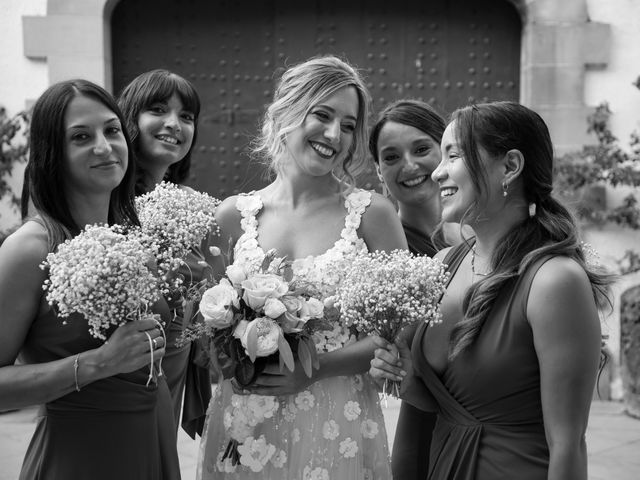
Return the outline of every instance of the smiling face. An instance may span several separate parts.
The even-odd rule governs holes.
[[[439,164],[441,155],[439,144],[435,142],[433,138],[415,127],[392,121],[387,121],[380,131],[377,144],[379,173],[391,194],[398,202],[411,205],[419,205],[432,201],[440,195],[439,187],[431,178],[431,174]]]
[[[128,149],[120,121],[114,112],[98,101],[82,96],[77,96],[70,101],[65,113],[65,158],[66,186],[80,193],[110,192],[121,183],[126,171],[128,162]]]
[[[442,220],[446,222],[461,222],[466,214],[477,202],[478,196],[469,171],[464,161],[462,152],[456,139],[455,122],[451,122],[444,131],[441,145],[442,157],[440,163],[432,175],[432,179],[439,184],[441,196]]]
[[[167,167],[181,160],[188,152],[193,141],[195,126],[195,117],[194,113],[184,108],[183,104],[178,95],[174,93],[167,101],[154,103],[143,109],[138,117],[138,122],[139,133],[138,146],[140,161],[142,163],[158,162]]]
[[[321,176],[329,174],[346,159],[353,141],[353,137],[356,126],[359,106],[359,100],[355,87],[347,86],[326,97],[311,107],[301,125],[289,133],[286,138],[286,145],[293,163],[299,171],[308,175]]]
[[[498,218],[503,212],[508,199],[502,195],[502,182],[505,178],[505,171],[504,158],[492,158],[482,146],[477,147],[480,162],[478,175],[484,178],[474,179],[464,159],[464,154],[457,140],[456,125],[455,121],[447,126],[443,135],[441,147],[442,153],[442,160],[432,175],[432,179],[439,184],[441,194],[442,218],[445,222],[463,222],[475,227],[479,223]]]

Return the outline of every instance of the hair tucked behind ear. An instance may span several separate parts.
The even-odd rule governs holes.
[[[552,167],[552,146],[548,130],[542,119],[534,112],[514,102],[498,102],[469,107],[454,112],[453,118],[457,123],[458,142],[461,147],[465,163],[471,172],[482,170],[478,149],[480,145],[491,155],[503,154],[512,149],[518,149],[524,155],[525,165],[522,175],[526,203],[536,203],[537,208],[536,215],[528,218],[510,231],[499,241],[491,259],[492,273],[469,288],[463,302],[464,319],[452,330],[449,353],[450,360],[472,345],[477,338],[499,293],[507,283],[513,281],[535,262],[546,256],[565,256],[573,259],[580,264],[587,274],[596,303],[600,308],[611,304],[608,298],[608,289],[613,277],[586,263],[578,231],[578,226],[572,214],[551,195]]]

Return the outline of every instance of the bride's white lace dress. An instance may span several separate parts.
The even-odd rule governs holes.
[[[225,410],[229,412],[233,392],[229,380],[219,384],[210,403],[201,445],[197,477],[203,480],[214,479],[351,480],[389,480],[391,476],[387,438],[377,390],[367,373],[358,375],[334,377],[318,381],[300,393],[288,396],[277,397],[279,407],[274,415],[256,426],[253,437],[257,438],[263,435],[268,443],[276,447],[275,452],[267,452],[268,460],[261,471],[255,472],[245,465],[232,466],[229,460],[220,461],[230,439],[225,429]],[[295,277],[309,281],[320,287],[327,297],[333,293],[339,278],[337,269],[352,255],[368,251],[364,242],[356,233],[362,215],[371,200],[371,193],[357,189],[345,198],[347,213],[341,236],[325,254],[295,260],[292,266]],[[258,194],[240,195],[236,205],[242,216],[241,225],[244,232],[234,247],[234,264],[240,264],[250,271],[256,271],[262,263],[265,253],[257,242],[257,215],[263,205]],[[314,339],[318,353],[332,351],[355,341],[346,328],[337,322],[331,332],[316,333]]]

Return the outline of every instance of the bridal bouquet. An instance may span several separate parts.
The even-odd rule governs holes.
[[[184,259],[191,248],[198,247],[208,234],[218,234],[219,230],[214,217],[215,211],[221,201],[204,193],[190,191],[168,182],[161,182],[154,190],[137,198],[136,205],[143,232],[152,242],[151,248],[156,252],[157,271],[165,283],[164,294],[172,297],[177,291],[181,297],[187,297],[187,289],[182,286],[184,277],[172,275],[184,263]]]
[[[281,369],[286,367],[293,372],[295,364],[293,349],[297,352],[302,367],[308,376],[312,376],[312,368],[318,368],[317,354],[312,336],[316,332],[333,328],[325,319],[325,308],[313,286],[293,281],[291,268],[283,259],[275,259],[275,251],[269,251],[257,272],[246,273],[242,267],[232,264],[226,268],[226,277],[221,279],[218,284],[204,291],[200,303],[200,312],[204,320],[190,327],[183,336],[182,342],[205,336],[211,339],[216,352],[214,359],[215,366],[224,379],[234,378],[240,386],[246,386],[252,383],[270,359],[277,356]]]
[[[275,257],[275,249],[267,253],[261,266],[256,272],[246,272],[242,266],[232,264],[226,268],[226,277],[203,293],[200,303],[200,311],[203,321],[189,327],[183,336],[183,341],[205,336],[211,338],[215,352],[212,359],[222,378],[231,378],[242,387],[252,384],[269,360],[278,361],[281,369],[287,368],[292,372],[295,367],[294,350],[304,371],[311,378],[313,368],[319,368],[313,335],[318,332],[332,329],[333,325],[327,320],[333,312],[319,299],[320,293],[310,284],[294,281],[290,264]],[[231,403],[224,412],[224,426],[230,440],[224,452],[220,453],[219,468],[233,472],[239,463],[259,473],[270,460],[276,466],[286,463],[286,453],[268,442],[264,436],[253,438],[255,427],[275,414],[280,406],[274,396],[233,394]]]
[[[441,321],[439,302],[449,275],[440,261],[424,256],[416,256],[404,250],[395,250],[389,253],[376,251],[354,258],[336,292],[336,303],[340,308],[342,317],[347,324],[355,327],[359,332],[378,335],[390,342],[394,341],[402,329],[421,321],[435,324]],[[393,394],[398,395],[398,384],[392,384]],[[389,387],[385,381],[384,393]]]

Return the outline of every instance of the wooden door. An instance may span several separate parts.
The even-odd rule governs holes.
[[[521,21],[513,5],[505,0],[355,0],[348,2],[333,0],[182,0],[122,0],[114,10],[112,18],[112,42],[114,87],[116,94],[137,74],[155,68],[166,68],[189,78],[196,86],[203,104],[199,127],[199,138],[189,182],[193,187],[222,198],[235,193],[260,188],[267,181],[264,167],[249,157],[249,143],[256,134],[261,115],[272,97],[275,81],[284,68],[314,55],[332,53],[346,58],[363,72],[377,111],[390,101],[401,98],[418,98],[430,102],[445,116],[458,106],[489,100],[518,100],[519,85]],[[366,188],[377,187],[378,182],[372,170],[359,181]]]

